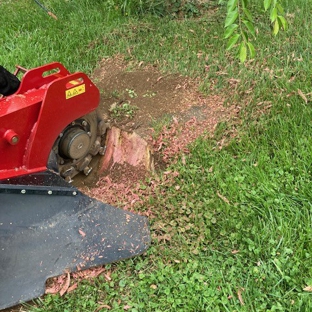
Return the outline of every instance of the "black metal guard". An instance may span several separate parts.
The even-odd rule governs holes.
[[[60,178],[56,173],[47,172],[37,175],[30,175],[18,178],[2,181],[0,187],[0,310],[35,298],[44,294],[46,278],[63,274],[65,272],[72,272],[121,260],[142,254],[148,247],[150,243],[150,236],[147,218],[102,203],[83,194]],[[31,183],[24,186],[24,182]],[[52,194],[46,193],[50,190]]]

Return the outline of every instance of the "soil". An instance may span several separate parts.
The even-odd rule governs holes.
[[[204,99],[197,90],[198,88],[198,82],[182,75],[174,74],[163,74],[158,71],[156,67],[139,64],[134,68],[130,70],[127,66],[129,65],[120,58],[103,60],[95,72],[93,78],[102,94],[100,108],[106,120],[126,131],[134,131],[146,139],[150,136],[152,127],[164,118],[175,117],[185,121],[195,115],[200,121],[206,118],[203,110],[208,104],[210,109],[218,113],[223,103],[222,98],[214,97]],[[114,118],[111,110],[113,106],[120,107],[127,102],[134,107],[134,112],[133,116],[124,116],[124,118]]]
[[[231,119],[237,115],[239,109],[235,107],[225,108],[223,97],[215,95],[204,95],[199,92],[199,81],[179,74],[163,74],[154,66],[141,63],[135,65],[125,62],[122,57],[116,57],[112,59],[104,59],[95,71],[92,78],[101,92],[101,99],[99,110],[106,121],[112,126],[127,132],[134,132],[149,143],[153,152],[153,169],[158,170],[166,167],[174,155],[166,156],[166,149],[172,154],[185,150],[187,145],[204,133],[211,137],[216,127],[219,122]],[[124,207],[122,203],[124,199],[120,201],[116,193],[120,193],[119,184],[128,189],[140,181],[148,174],[144,168],[138,166],[134,167],[126,163],[116,163],[104,174],[101,170],[101,159],[97,158],[92,166],[96,169],[87,177],[80,177],[75,179],[76,186],[81,187],[85,193],[111,204],[117,204]],[[124,105],[129,109],[122,113],[122,109]],[[112,194],[107,190],[108,184],[112,189]],[[156,134],[154,129],[158,129]]]
[[[111,127],[116,127],[126,132],[134,132],[146,141],[150,147],[153,165],[148,170],[142,165],[134,166],[126,162],[113,162],[110,168],[104,172],[101,168],[101,157],[96,157],[93,162],[94,171],[87,177],[78,177],[74,183],[85,193],[109,204],[131,210],[137,204],[141,202],[143,198],[149,195],[140,186],[140,182],[147,176],[157,175],[158,170],[163,169],[170,163],[175,160],[177,154],[189,154],[188,145],[200,135],[213,136],[214,131],[219,122],[231,120],[237,116],[240,108],[234,107],[224,107],[222,97],[215,95],[203,95],[198,90],[198,81],[178,74],[163,74],[156,67],[142,63],[134,65],[124,61],[122,57],[116,57],[112,59],[106,59],[101,62],[91,77],[101,92],[101,100],[99,111]],[[168,171],[164,173],[168,181],[178,173]],[[23,307],[19,306],[3,311],[23,311]],[[56,284],[51,286],[61,289],[63,285],[57,285],[59,278],[54,280]],[[156,187],[158,179],[154,179],[151,186]],[[118,115],[123,107],[127,108],[122,115]],[[143,213],[149,216],[153,213],[147,210]],[[222,148],[223,141],[220,139],[220,148]]]

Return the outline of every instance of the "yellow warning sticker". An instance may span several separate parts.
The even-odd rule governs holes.
[[[79,95],[83,93],[85,93],[85,84],[82,84],[82,85],[75,87],[65,91],[66,95],[66,99],[70,99],[71,98]]]

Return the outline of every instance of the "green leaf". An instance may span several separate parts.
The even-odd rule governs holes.
[[[226,49],[229,50],[236,44],[240,36],[240,34],[236,34],[234,35],[230,38],[228,42],[227,47]]]
[[[248,0],[242,0],[242,8],[244,9],[248,6],[249,2]]]
[[[229,12],[233,11],[236,6],[237,6],[237,1],[239,0],[229,0],[227,4],[227,12]]]
[[[247,48],[245,42],[242,42],[239,48],[239,58],[242,63],[244,63],[246,59],[247,55]]]
[[[243,21],[243,22],[251,34],[255,37],[255,31],[254,26],[250,21],[244,20]]]
[[[273,27],[273,34],[276,36],[278,34],[279,30],[279,24],[278,20],[275,20]]]
[[[253,20],[253,18],[249,10],[245,8],[243,8],[243,11],[248,20],[252,22]]]
[[[242,34],[244,41],[247,42],[249,41],[248,33],[246,31],[242,30],[241,34]]]
[[[238,27],[238,25],[236,24],[231,24],[233,25],[229,25],[226,29],[224,34],[224,38],[226,39],[229,38]]]
[[[271,5],[271,0],[264,0],[264,7],[265,11],[267,11]]]
[[[271,10],[270,17],[271,23],[274,23],[276,21],[277,17],[277,8],[275,7]]]
[[[254,46],[251,42],[247,42],[247,45],[249,49],[250,57],[253,58],[254,58],[256,54]]]
[[[238,12],[237,7],[234,11],[227,13],[227,14],[225,22],[225,28],[234,23],[238,16]]]
[[[283,16],[279,15],[278,18],[278,19],[280,23],[280,24],[284,30],[287,30],[288,24],[286,20]]]
[[[278,10],[280,14],[284,14],[284,10],[282,6],[281,6],[279,2],[278,4],[277,2],[276,7]]]

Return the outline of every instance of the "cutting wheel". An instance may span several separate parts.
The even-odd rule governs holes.
[[[99,154],[103,155],[105,151],[105,136],[107,127],[106,125],[97,112],[93,112],[74,121],[64,129],[55,142],[50,155],[48,163],[48,168],[58,171],[62,177],[69,181],[80,172],[83,172],[87,176],[93,168],[89,166],[93,156]]]

